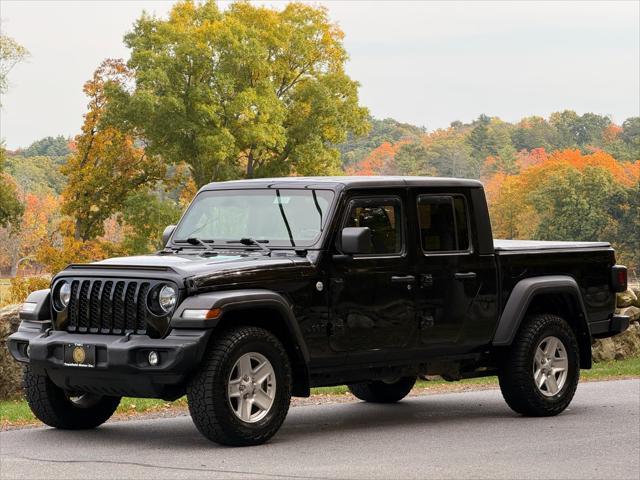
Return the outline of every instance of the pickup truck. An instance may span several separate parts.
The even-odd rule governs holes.
[[[312,387],[346,384],[355,397],[367,402],[395,403],[407,395],[420,375],[439,375],[449,381],[497,374],[505,401],[516,413],[526,416],[549,416],[561,413],[573,399],[581,370],[592,367],[591,340],[621,333],[628,327],[628,317],[614,315],[616,293],[626,289],[627,270],[616,263],[614,251],[608,243],[515,241],[494,240],[482,183],[472,180],[422,177],[319,177],[266,179],[213,183],[202,187],[177,226],[168,226],[163,237],[165,248],[154,254],[71,265],[53,277],[50,289],[33,292],[21,308],[21,326],[8,340],[12,356],[25,364],[24,389],[31,410],[44,424],[63,429],[95,428],[112,416],[122,396],[176,399],[186,394],[194,425],[206,438],[222,444],[242,446],[264,443],[276,433],[285,419],[292,396],[309,396]]]

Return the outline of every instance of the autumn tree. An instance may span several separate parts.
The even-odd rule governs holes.
[[[161,156],[170,163],[187,162],[198,187],[212,180],[273,175],[306,174],[329,174],[340,171],[339,155],[335,145],[345,140],[348,132],[363,133],[367,127],[367,110],[358,104],[358,84],[343,71],[347,56],[342,44],[343,32],[329,21],[326,9],[292,2],[280,11],[237,1],[222,12],[212,0],[199,4],[183,0],[174,6],[166,20],[144,14],[125,38],[125,43],[132,50],[128,65],[135,81],[135,87],[113,84],[110,93],[112,99],[111,120],[130,129],[145,140],[148,154]]]
[[[17,192],[15,184],[4,171],[6,152],[3,143],[0,143],[0,227],[5,227],[10,223],[17,221],[21,214],[23,209],[17,197]],[[11,70],[17,64],[24,60],[29,54],[26,48],[21,45],[12,38],[5,35],[0,35],[0,96],[6,93],[8,86],[8,75]]]
[[[17,197],[17,190],[15,182],[9,175],[4,172],[5,156],[5,150],[3,145],[0,145],[0,227],[6,227],[11,223],[15,223],[21,216],[23,208]]]
[[[111,125],[103,125],[101,121],[108,101],[104,91],[108,84],[123,86],[131,79],[130,72],[120,60],[105,60],[84,87],[84,92],[89,98],[88,111],[85,116],[82,132],[76,139],[77,148],[61,170],[68,178],[68,182],[62,194],[64,199],[62,211],[75,219],[74,236],[76,240],[87,240],[100,236],[103,232],[103,222],[113,214],[122,210],[129,195],[165,177],[166,166],[157,156],[151,155],[135,143],[133,137]]]
[[[346,172],[348,175],[365,176],[391,174],[395,167],[395,157],[398,150],[405,142],[401,142],[394,144],[388,142],[384,142],[373,150],[359,162],[355,165],[347,168]]]
[[[13,39],[5,35],[0,35],[0,95],[6,93],[9,84],[8,79],[9,72],[19,63],[21,62],[29,56],[28,50]]]
[[[489,202],[494,233],[498,237],[552,240],[597,240],[610,241],[618,250],[618,256],[631,266],[638,266],[640,219],[640,162],[632,163],[619,162],[605,152],[599,151],[586,155],[576,149],[571,149],[547,153],[540,149],[533,160],[529,159],[521,164],[520,174],[511,175],[498,172],[486,181],[486,189]]]

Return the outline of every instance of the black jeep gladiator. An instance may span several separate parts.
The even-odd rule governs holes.
[[[123,396],[177,399],[186,393],[191,416],[198,430],[207,438],[226,445],[255,445],[266,441],[278,431],[287,414],[291,396],[309,396],[311,387],[347,384],[353,395],[367,402],[396,402],[408,394],[419,375],[440,375],[449,381],[497,374],[505,401],[517,413],[530,416],[557,415],[567,407],[575,393],[581,368],[591,368],[591,339],[612,336],[628,328],[628,318],[615,315],[615,292],[626,290],[627,268],[615,264],[614,252],[608,243],[508,241],[493,240],[483,185],[473,180],[407,177],[285,178],[213,183],[201,189],[177,226],[166,227],[163,250],[155,254],[71,265],[53,278],[50,289],[33,292],[22,306],[20,330],[9,338],[10,353],[25,365],[24,384],[27,400],[34,414],[47,425],[64,429],[94,428],[109,419]]]

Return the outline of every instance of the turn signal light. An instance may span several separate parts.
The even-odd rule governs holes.
[[[204,310],[206,309],[185,309],[182,315],[182,319],[196,320],[200,320],[217,319],[223,311],[219,308]]]

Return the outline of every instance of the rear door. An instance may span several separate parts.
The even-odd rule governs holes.
[[[372,254],[356,255],[348,262],[333,262],[331,284],[331,303],[332,307],[330,346],[336,351],[363,352],[382,349],[402,348],[415,336],[417,329],[414,300],[415,288],[415,273],[410,265],[405,207],[406,195],[406,189],[381,196],[355,195],[348,199],[339,230],[345,227],[369,227],[372,232]],[[339,244],[335,250],[339,254]]]
[[[449,193],[416,192],[418,243],[416,264],[419,284],[416,299],[421,345],[428,347],[473,344],[478,341],[484,330],[488,319],[494,314],[495,270],[492,256],[481,256],[474,250],[472,229],[470,201],[462,190]]]

